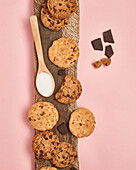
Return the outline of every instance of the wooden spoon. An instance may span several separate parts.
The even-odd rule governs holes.
[[[47,68],[44,61],[42,47],[40,36],[37,17],[38,16],[34,15],[30,17],[30,21],[33,34],[35,45],[37,53],[38,59],[38,65],[39,65],[37,74],[36,79],[36,86],[38,91],[42,96],[47,97],[51,96],[54,91],[55,87],[55,83],[54,79],[52,75]]]

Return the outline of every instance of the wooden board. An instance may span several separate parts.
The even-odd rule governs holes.
[[[61,122],[65,122],[68,123],[71,112],[75,110],[77,108],[76,103],[74,103],[66,105],[60,103],[55,100],[54,95],[58,90],[59,89],[62,82],[63,82],[64,76],[58,76],[58,70],[60,70],[61,69],[51,63],[48,57],[48,50],[49,48],[52,44],[54,40],[58,39],[63,36],[66,36],[75,39],[78,44],[79,38],[79,5],[78,1],[78,8],[76,13],[71,17],[70,22],[67,27],[60,31],[55,32],[48,29],[43,26],[40,19],[40,15],[41,5],[44,1],[45,0],[35,0],[34,3],[34,14],[37,15],[38,19],[40,32],[45,62],[48,68],[52,74],[55,80],[55,84],[56,86],[54,94],[50,97],[49,98],[45,98],[40,95],[35,88],[34,92],[35,102],[42,101],[48,101],[54,104],[57,109],[59,112],[59,120],[57,124],[53,129],[53,130],[58,136],[61,142],[62,141],[70,142],[78,153],[78,142],[77,138],[70,133],[70,132],[67,134],[63,136],[59,133],[57,129],[57,125],[61,124]],[[35,159],[35,169],[38,170],[42,167],[44,166],[51,165],[50,161],[43,160],[39,160]],[[66,69],[66,74],[72,75],[76,77],[77,75],[77,65],[76,63],[73,67]],[[56,168],[59,170],[69,170],[72,165],[78,169],[79,169],[79,163],[77,158],[74,163],[70,166],[65,168]],[[38,67],[37,62],[36,52],[35,51],[34,60],[34,75],[36,79],[37,67]],[[39,131],[35,130],[35,134]]]

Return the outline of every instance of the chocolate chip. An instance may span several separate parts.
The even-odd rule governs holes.
[[[77,155],[73,156],[76,158],[77,158]]]
[[[54,142],[50,142],[54,145],[56,143]]]
[[[79,123],[80,126],[83,126],[81,125],[83,124]]]
[[[52,139],[52,135],[50,135],[49,138]]]
[[[60,24],[59,20],[58,22],[57,20],[57,24]]]
[[[74,167],[71,167],[70,170],[78,170]]]
[[[48,140],[47,136],[45,139],[46,140]]]
[[[55,155],[53,154],[55,153],[51,153],[51,156]]]
[[[52,20],[48,19],[49,22]]]
[[[43,112],[39,115],[43,116],[45,113],[46,112]]]
[[[39,106],[39,108],[43,109],[43,106]]]
[[[43,153],[43,150],[40,150],[40,153]]]
[[[103,31],[103,36],[104,42],[114,43],[114,40],[112,34],[111,29],[108,30],[104,32]]]
[[[68,8],[70,8],[70,5],[67,5]]]
[[[68,60],[71,60],[72,58],[73,57],[69,57]]]
[[[31,117],[29,117],[29,121],[31,121]]]
[[[74,11],[71,11],[72,14]]]
[[[66,123],[63,122],[63,123],[58,126],[57,128],[59,132],[63,135],[67,134],[68,133],[68,129]]]
[[[58,70],[58,75],[61,76],[65,76],[65,70]]]
[[[45,156],[47,156],[46,152],[44,155]]]
[[[73,94],[75,94],[75,91],[73,91]]]
[[[102,51],[103,49],[103,47],[102,43],[101,38],[97,38],[99,39],[96,39],[92,41],[91,40],[92,47],[93,45],[94,50],[98,50]]]
[[[107,46],[105,48],[105,54],[109,59],[114,53],[111,45]]]
[[[62,6],[61,2],[60,4],[59,2],[59,6]]]

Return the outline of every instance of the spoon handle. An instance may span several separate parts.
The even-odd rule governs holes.
[[[37,17],[38,16],[34,15],[30,17],[30,20],[32,31],[35,44],[37,53],[39,64],[39,65],[43,65],[44,64],[43,55],[42,46],[40,36],[38,22]]]

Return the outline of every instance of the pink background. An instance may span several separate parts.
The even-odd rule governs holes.
[[[136,56],[135,52],[136,46],[136,0],[118,0],[114,1],[104,0],[81,0],[80,4],[81,6],[80,39],[80,47],[81,53],[78,68],[78,75],[83,87],[83,93],[81,97],[78,101],[78,106],[88,108],[93,111],[97,122],[95,131],[90,137],[79,140],[79,148],[80,170],[136,170],[136,81],[135,75],[136,71]],[[0,82],[0,170],[7,170],[11,169],[16,170],[34,170],[34,156],[31,149],[31,143],[33,135],[33,130],[27,122],[27,112],[33,101],[33,41],[29,22],[29,18],[33,13],[33,0],[2,0],[0,7]],[[93,50],[90,41],[94,39],[102,36],[102,32],[111,28],[116,42],[113,46],[115,54],[112,58],[112,65],[106,68],[104,66],[97,70],[90,66],[92,62],[103,57],[103,52],[98,52]]]

